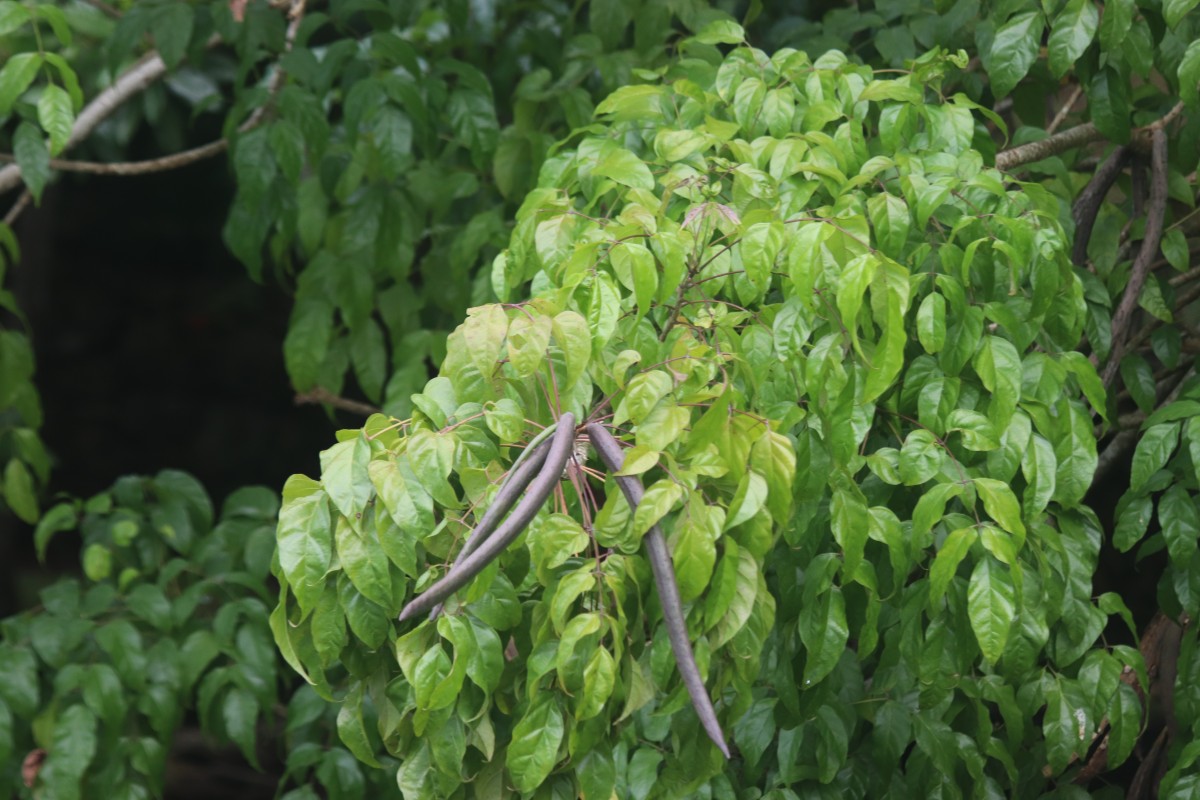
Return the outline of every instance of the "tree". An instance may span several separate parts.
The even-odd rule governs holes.
[[[1190,258],[1200,49],[1191,2],[960,3],[829,10],[818,23],[774,11],[741,18],[696,4],[589,3],[587,21],[567,7],[370,4],[140,4],[129,9],[0,3],[0,29],[15,45],[0,75],[0,100],[16,161],[0,178],[38,195],[51,169],[150,170],[229,150],[238,185],[225,239],[256,279],[270,272],[296,292],[284,357],[298,393],[348,408],[355,393],[381,409],[323,453],[321,481],[297,475],[285,486],[273,553],[271,493],[251,489],[227,499],[218,525],[203,489],[178,472],[120,481],[105,495],[39,510],[36,487],[48,481],[24,336],[3,332],[5,500],[39,541],[81,524],[85,581],[55,584],[39,610],[4,622],[0,661],[16,679],[0,691],[0,754],[47,751],[34,783],[59,797],[129,785],[160,791],[162,757],[183,705],[256,762],[255,721],[288,691],[285,774],[308,797],[310,776],[338,797],[398,783],[404,796],[897,796],[919,793],[1188,795],[1195,787],[1197,551],[1196,395],[1189,308],[1197,298]],[[50,160],[94,131],[100,112],[170,71],[210,77],[199,105],[230,98],[224,139],[164,162],[101,166]],[[1155,573],[1157,591],[1095,591],[1101,557],[1135,549]],[[76,35],[101,37],[119,75],[106,90],[77,83],[98,48],[72,44]],[[518,477],[535,482],[489,540],[467,533],[520,495]],[[413,600],[433,588],[446,611],[425,622]],[[593,456],[569,441],[579,420],[595,445]],[[123,70],[150,35],[157,51]],[[608,429],[628,447],[604,459]],[[279,585],[278,601],[265,598],[268,564]],[[268,629],[289,667],[276,666]]]

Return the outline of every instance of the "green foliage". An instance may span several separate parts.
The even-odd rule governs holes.
[[[86,503],[59,503],[39,518],[34,543],[78,528],[83,576],[46,589],[42,608],[0,623],[0,774],[16,785],[15,763],[35,746],[50,752],[39,782],[55,796],[160,792],[166,747],[185,709],[256,764],[282,750],[288,798],[401,792],[405,797],[754,797],[1068,794],[1104,742],[1109,770],[1129,760],[1141,735],[1150,672],[1139,650],[1107,643],[1121,624],[1138,633],[1134,599],[1182,620],[1200,615],[1200,405],[1191,322],[1200,19],[1193,0],[883,2],[830,10],[818,22],[752,3],[743,27],[701,2],[476,3],[328,2],[293,20],[266,2],[121,2],[115,21],[91,3],[0,2],[0,136],[38,199],[84,105],[153,44],[171,73],[94,134],[92,148],[115,159],[141,121],[170,149],[195,113],[223,112],[237,190],[224,238],[256,280],[269,272],[296,294],[283,358],[296,389],[359,393],[385,410],[323,453],[321,481],[293,476],[280,515],[259,489],[234,495],[217,525],[203,491],[178,473],[126,480]],[[453,599],[439,620],[398,624],[398,609],[441,577],[523,447],[563,411],[608,423],[627,445],[623,472],[644,481],[647,497],[632,512],[610,476],[574,474],[514,546]],[[0,291],[0,495],[6,508],[33,524],[48,475],[27,330],[11,296]],[[736,756],[727,764],[702,730],[681,682],[640,538],[656,523],[667,533],[696,661]],[[1163,797],[1194,793],[1200,706],[1196,636],[1186,632],[1178,652]],[[1168,118],[1162,245],[1149,248],[1145,284],[1133,277],[1146,222],[1144,127]],[[1165,566],[1155,597],[1097,592],[1092,579],[1105,547]],[[1077,204],[1097,159],[1128,142],[1132,169],[1102,200],[1093,229]],[[1089,121],[1097,137],[995,170],[996,153]],[[282,747],[260,746],[257,732],[289,695]],[[18,258],[9,228],[0,226],[0,282]],[[266,637],[307,684],[294,692]],[[1130,479],[1111,492],[1124,440]],[[1109,519],[1083,502],[1120,497]],[[281,593],[265,597],[271,568]]]
[[[550,154],[490,277],[503,306],[478,307],[449,340],[441,374],[415,396],[410,420],[373,419],[324,454],[321,484],[298,476],[289,483],[279,534],[282,594],[274,629],[285,656],[320,692],[367,704],[379,715],[378,750],[401,758],[400,785],[406,797],[479,796],[499,763],[518,792],[581,792],[581,765],[599,759],[604,793],[639,795],[644,768],[661,797],[817,785],[905,796],[971,781],[1025,796],[1085,752],[1076,719],[1093,731],[1119,693],[1116,685],[1084,694],[1079,673],[1091,658],[1118,659],[1095,647],[1108,617],[1090,596],[1101,527],[1082,499],[1097,461],[1088,400],[1103,401],[1091,363],[1070,356],[1087,318],[1083,286],[1070,265],[1055,198],[1035,183],[1009,187],[972,147],[979,128],[966,96],[925,102],[965,56],[928,55],[899,79],[886,79],[832,51],[814,61],[799,51],[738,48],[722,58],[705,32],[680,44],[684,57],[653,82],[623,88],[598,105],[596,124]],[[649,490],[632,516],[610,482],[565,490],[518,546],[465,590],[443,618],[403,628],[392,621],[400,606],[439,576],[512,456],[487,419],[514,402],[537,425],[566,410],[583,417],[611,413]],[[687,706],[651,591],[639,537],[656,521],[671,535],[692,641],[720,716],[742,754],[727,766]],[[321,649],[324,597],[352,631]],[[507,667],[483,680],[471,664],[498,658],[507,639]],[[1008,719],[1046,717],[1044,731]],[[896,760],[913,742],[917,747],[898,773]]]

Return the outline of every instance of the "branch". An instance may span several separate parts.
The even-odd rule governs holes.
[[[996,155],[996,167],[1004,172],[1022,165],[1044,159],[1103,138],[1103,136],[1093,123],[1089,122],[1082,125],[1076,126],[1038,141],[1032,142],[1002,151]]]
[[[1076,226],[1074,244],[1072,252],[1072,262],[1077,266],[1084,267],[1087,257],[1087,248],[1097,215],[1104,199],[1122,170],[1131,152],[1129,146],[1120,146],[1102,164],[1077,199],[1073,208],[1073,215]]]
[[[228,149],[229,141],[224,138],[197,147],[167,156],[137,161],[112,163],[58,159],[51,159],[49,163],[51,168],[60,171],[104,175],[131,176],[166,171],[182,167],[219,154]],[[0,154],[0,161],[13,161],[14,157],[9,154]]]
[[[97,125],[131,97],[147,88],[165,74],[167,67],[155,50],[145,56],[88,104],[78,116],[64,150],[69,149],[87,137]],[[221,153],[228,149],[229,141],[222,139],[172,155],[136,162],[106,163],[52,159],[50,165],[53,169],[94,174],[130,176],[175,169]],[[278,65],[268,87],[268,100],[256,109],[238,128],[239,133],[247,132],[262,123],[274,98],[282,87],[285,73]],[[288,13],[289,23],[285,34],[284,55],[291,51],[305,12],[306,0],[290,0]],[[12,163],[0,170],[0,193],[13,188],[20,183],[21,169],[19,165]],[[214,36],[207,41],[210,48],[220,40]],[[1,160],[11,160],[11,156],[0,156]]]
[[[1162,237],[1168,191],[1167,134],[1161,125],[1151,131],[1151,182],[1145,231],[1141,246],[1134,261],[1130,278],[1126,286],[1124,294],[1112,320],[1112,350],[1102,376],[1104,386],[1111,386],[1125,350],[1125,336],[1141,290],[1158,253]]]
[[[426,591],[409,602],[400,612],[399,621],[405,621],[430,610],[467,584],[523,532],[559,482],[568,459],[573,455],[574,433],[574,415],[566,411],[559,419],[551,445],[541,470],[514,511],[497,530],[472,553]]]
[[[323,387],[318,386],[307,392],[297,393],[294,397],[295,405],[314,404],[327,404],[339,409],[366,416],[382,412],[380,409],[370,404],[336,395]]]
[[[643,539],[654,577],[671,646],[682,678],[694,708],[706,732],[728,760],[731,756],[713,706],[699,672],[688,636],[671,556],[659,525],[654,524]],[[606,428],[596,423],[589,423],[587,430],[593,446],[608,468],[615,474],[621,470],[624,458],[619,445]],[[625,496],[633,513],[644,495],[644,489],[639,479],[632,476],[617,476],[616,480]]]
[[[144,90],[164,75],[167,67],[157,52],[153,50],[119,76],[112,84],[86,105],[76,119],[70,136],[64,149],[69,149],[84,139],[104,120],[132,96]],[[21,183],[21,167],[15,163],[0,169],[0,193],[13,189]]]
[[[1054,134],[1057,129],[1063,122],[1074,106],[1083,92],[1083,88],[1082,84],[1077,84],[1066,102],[1060,108],[1046,129],[1047,134]]]

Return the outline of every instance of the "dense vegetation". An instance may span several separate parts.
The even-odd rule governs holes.
[[[1195,0],[899,3],[798,14],[737,4],[267,2],[21,3],[0,1],[0,149],[11,153],[0,187],[19,191],[0,231],[4,270],[20,269],[12,225],[59,170],[137,174],[227,154],[237,186],[224,236],[253,279],[277,283],[296,300],[282,354],[297,393],[368,416],[323,453],[320,480],[295,475],[281,492],[251,487],[225,498],[218,518],[204,489],[181,472],[123,478],[97,497],[53,503],[27,328],[12,294],[0,292],[0,451],[5,509],[30,524],[36,546],[78,530],[82,576],[46,588],[37,607],[0,624],[0,780],[39,798],[161,794],[171,739],[184,724],[236,744],[252,764],[276,768],[286,797],[427,797],[1192,796],[1199,786],[1200,664],[1192,622],[1200,611],[1200,385],[1195,374],[1195,220],[1200,23]],[[442,578],[526,451],[550,488],[524,504],[533,521],[496,532],[517,537],[431,620],[396,615]],[[132,130],[150,125],[168,145],[195,114],[223,113],[224,138],[149,162],[120,161]],[[619,473],[581,439],[565,469],[532,440],[560,420],[601,424],[626,444]],[[710,704],[732,754],[700,723]],[[664,536],[675,563],[665,574],[653,553]],[[681,677],[694,657],[700,692]]]

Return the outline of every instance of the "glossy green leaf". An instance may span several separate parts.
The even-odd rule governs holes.
[[[1005,566],[988,554],[977,562],[968,586],[968,615],[975,635],[985,659],[993,663],[998,661],[1005,648],[1016,614],[1016,599],[1014,586],[1009,571]]]
[[[1179,441],[1180,423],[1167,423],[1151,426],[1139,440],[1134,451],[1130,484],[1130,489],[1137,492],[1157,471],[1165,466],[1168,460],[1177,447]]]
[[[995,96],[1000,97],[1007,95],[1028,72],[1037,57],[1044,22],[1040,11],[1027,11],[1011,17],[996,33],[991,45],[987,68]]]
[[[520,792],[531,792],[542,784],[550,773],[558,759],[558,752],[564,733],[563,716],[553,696],[549,694],[542,694],[534,700],[513,729],[512,740],[506,755],[506,762],[513,784]]]
[[[1085,51],[1095,37],[1099,24],[1099,13],[1095,5],[1089,0],[1071,0],[1054,20],[1047,47],[1049,56],[1048,63],[1052,74],[1056,77],[1061,77]]]
[[[277,537],[279,562],[283,573],[302,610],[306,613],[314,607],[322,591],[323,578],[332,558],[332,523],[327,498],[323,491],[286,501],[281,509]]]

